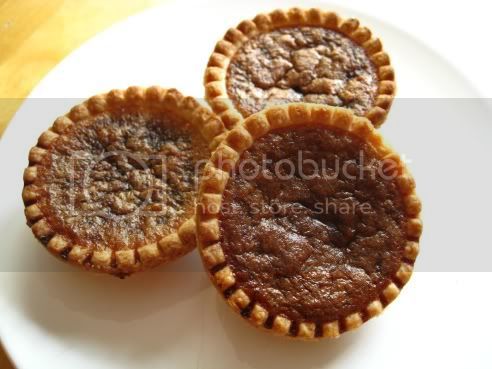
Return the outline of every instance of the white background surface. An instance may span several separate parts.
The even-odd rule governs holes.
[[[488,334],[492,327],[489,315],[492,308],[490,292],[491,273],[457,272],[455,268],[434,264],[436,256],[473,263],[469,256],[491,246],[488,236],[491,200],[489,193],[492,183],[487,160],[491,158],[492,124],[468,111],[452,111],[445,120],[428,120],[426,115],[408,111],[407,99],[397,101],[383,132],[394,146],[413,160],[411,164],[424,205],[425,230],[417,272],[399,298],[377,319],[333,342],[308,343],[284,341],[254,330],[235,316],[219,298],[200,269],[196,253],[168,266],[121,281],[110,277],[76,272],[47,255],[25,227],[20,196],[22,170],[26,164],[27,151],[42,130],[72,105],[74,101],[58,101],[40,109],[43,100],[30,100],[20,111],[0,142],[0,156],[5,170],[2,178],[0,232],[3,236],[0,282],[0,337],[20,368],[152,368],[156,367],[175,368],[405,368],[441,366],[448,368],[492,368]],[[173,86],[190,95],[203,96],[202,74],[213,45],[229,27],[244,18],[284,3],[311,6],[311,2],[209,2],[192,5],[188,2],[177,3],[148,11],[114,27],[83,46],[64,61],[32,92],[35,97],[84,97],[115,87],[123,88],[132,84]],[[343,15],[360,17],[383,39],[397,71],[399,97],[477,97],[477,90],[489,97],[492,74],[487,70],[490,59],[488,12],[483,2],[469,1],[465,3],[418,1],[407,2],[367,1],[345,1],[344,5],[358,9],[339,11]],[[476,178],[449,177],[449,173],[464,166],[475,170]],[[432,46],[436,54],[415,40],[414,36]],[[473,156],[473,161],[462,155],[460,149]],[[446,155],[436,155],[437,148]],[[399,32],[392,24],[408,33]]]

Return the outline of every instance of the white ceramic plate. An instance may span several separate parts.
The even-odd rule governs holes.
[[[492,157],[492,148],[488,143],[492,127],[486,120],[488,112],[480,101],[435,99],[445,97],[477,97],[475,89],[448,63],[415,39],[383,22],[352,11],[342,10],[342,15],[359,17],[383,38],[397,71],[399,97],[383,130],[389,141],[408,158],[424,203],[425,229],[417,272],[400,297],[383,315],[335,341],[308,343],[281,340],[257,331],[238,319],[224,304],[210,285],[195,253],[157,271],[133,276],[125,280],[75,271],[49,256],[35,240],[25,225],[21,200],[22,172],[27,163],[27,153],[41,132],[77,101],[47,97],[67,97],[82,98],[113,88],[123,88],[133,84],[171,86],[196,97],[203,96],[202,73],[213,46],[226,29],[242,19],[278,6],[288,6],[293,2],[227,1],[207,1],[206,4],[172,3],[135,16],[101,34],[73,53],[47,76],[17,114],[0,143],[1,172],[0,211],[1,258],[0,265],[0,337],[16,365],[20,368],[189,368],[317,368],[340,367],[409,368],[438,365],[448,368],[490,368],[492,364],[487,334],[492,328],[488,315],[492,308],[489,290],[492,280],[490,269],[487,247],[491,202],[489,190],[492,186],[487,160]],[[304,1],[303,6],[314,5]]]

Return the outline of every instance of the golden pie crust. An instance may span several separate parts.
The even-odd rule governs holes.
[[[82,236],[76,232],[67,219],[53,216],[52,210],[62,207],[57,198],[63,198],[62,191],[53,196],[54,183],[60,178],[55,174],[48,182],[42,175],[52,169],[63,168],[61,162],[53,156],[68,142],[74,147],[91,147],[98,144],[99,137],[119,143],[124,140],[138,146],[138,138],[131,137],[139,132],[154,145],[160,145],[159,136],[174,129],[183,129],[183,142],[187,140],[189,131],[194,140],[186,146],[189,152],[184,161],[195,157],[195,143],[199,143],[203,150],[202,160],[206,160],[211,150],[215,148],[225,130],[223,124],[214,113],[202,106],[193,98],[184,96],[175,89],[130,87],[126,90],[113,90],[105,94],[97,95],[74,107],[67,114],[56,119],[53,125],[40,136],[37,144],[29,151],[29,164],[24,173],[24,186],[22,196],[25,206],[25,214],[28,224],[36,238],[44,244],[49,252],[68,263],[96,271],[123,276],[168,262],[191,251],[196,245],[194,214],[194,187],[183,203],[183,212],[177,204],[178,212],[173,213],[172,224],[166,228],[164,219],[161,233],[153,230],[151,222],[142,226],[143,233],[138,242],[132,240],[131,228],[128,232],[128,242],[114,246],[109,236],[102,242],[83,239],[83,230],[92,235],[97,233],[89,225],[82,229]],[[132,169],[131,165],[122,161],[132,180],[143,178],[143,173]],[[174,150],[177,158],[181,153],[171,137],[163,146]],[[118,212],[125,213],[125,207],[118,198],[111,198],[116,201],[113,205]],[[116,183],[119,187],[140,186],[142,181],[129,184],[123,180]],[[101,183],[103,196],[109,184],[103,179]],[[150,121],[157,122],[154,126],[139,126]],[[97,134],[90,136],[91,132],[97,123]],[[147,230],[153,239],[147,242]],[[166,126],[174,121],[174,127]],[[151,203],[155,207],[159,207],[159,203]],[[108,171],[116,170],[109,165]],[[67,156],[73,155],[69,148]],[[90,131],[85,137],[82,132]],[[123,131],[125,124],[129,131]],[[174,173],[181,173],[179,167]],[[151,128],[159,129],[159,134]],[[100,225],[104,227],[104,217]],[[167,186],[164,181],[161,188]]]
[[[235,105],[228,93],[227,84],[228,69],[234,57],[244,44],[257,36],[274,31],[297,27],[318,27],[341,34],[362,48],[374,67],[377,78],[377,90],[374,97],[373,105],[365,114],[375,127],[379,127],[385,120],[392,104],[396,89],[394,71],[391,65],[389,56],[383,49],[380,39],[372,36],[372,32],[368,28],[360,26],[358,19],[342,19],[336,13],[313,8],[305,10],[297,8],[292,8],[286,11],[276,10],[267,14],[259,14],[254,19],[242,21],[234,28],[229,29],[224,36],[216,45],[214,51],[210,57],[204,76],[205,96],[213,111],[219,115],[228,129],[232,128],[246,116]]]
[[[212,155],[205,168],[199,190],[196,216],[198,249],[205,267],[213,284],[231,307],[251,324],[278,335],[308,340],[323,338],[335,338],[344,332],[358,328],[366,321],[380,314],[386,306],[394,300],[411,277],[413,266],[419,251],[419,240],[422,230],[422,223],[420,219],[421,204],[415,192],[415,182],[398,154],[388,147],[381,136],[368,119],[355,116],[350,110],[315,104],[295,103],[287,105],[271,107],[249,117],[229,132]],[[318,322],[306,320],[294,322],[283,314],[273,315],[267,307],[255,300],[242,289],[237,287],[238,280],[231,264],[227,261],[225,252],[221,244],[221,207],[226,196],[226,189],[236,165],[244,152],[252,147],[254,143],[273,131],[292,130],[301,127],[319,127],[336,131],[353,136],[369,145],[381,160],[391,160],[393,167],[392,187],[400,200],[402,212],[405,222],[401,230],[401,260],[398,256],[394,275],[390,276],[387,284],[383,285],[379,295],[358,311],[331,321]]]

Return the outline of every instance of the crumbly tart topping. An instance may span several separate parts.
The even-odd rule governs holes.
[[[395,92],[394,73],[387,54],[383,50],[379,39],[373,38],[370,30],[360,26],[357,19],[342,20],[337,14],[316,9],[304,10],[293,8],[287,11],[277,10],[268,14],[260,14],[252,20],[243,21],[235,28],[230,29],[217,44],[206,69],[204,81],[207,100],[228,128],[235,126],[241,119],[259,111],[268,106],[292,102],[310,102],[350,108],[358,115],[365,116],[377,127],[383,123],[390,108]]]
[[[367,119],[358,117],[346,109],[310,104],[291,104],[283,106],[272,107],[250,117],[231,131],[213,154],[206,167],[200,189],[197,216],[199,250],[212,281],[233,308],[252,324],[280,335],[305,339],[338,336],[345,331],[355,329],[367,320],[379,314],[398,294],[411,275],[418,252],[422,224],[419,217],[421,206],[415,191],[415,183],[398,155],[383,143],[382,138]]]
[[[68,114],[57,119],[52,127],[41,135],[36,146],[29,153],[29,166],[25,171],[23,196],[27,221],[35,236],[54,254],[72,263],[88,268],[122,276],[171,260],[192,250],[195,245],[194,219],[195,194],[201,169],[200,162],[206,160],[225,130],[221,121],[212,113],[198,104],[194,99],[182,96],[178,91],[153,87],[147,89],[132,87],[125,91],[114,90],[104,95],[98,95],[75,107]]]

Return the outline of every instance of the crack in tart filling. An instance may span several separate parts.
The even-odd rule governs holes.
[[[384,143],[381,136],[367,119],[355,116],[350,110],[315,104],[295,103],[271,108],[251,116],[228,133],[205,168],[198,197],[197,223],[199,251],[212,281],[230,305],[253,325],[265,328],[277,334],[306,339],[337,336],[345,331],[359,327],[365,321],[379,314],[385,306],[395,299],[403,286],[410,278],[418,251],[422,224],[420,218],[421,203],[415,193],[415,183],[399,156]]]
[[[204,78],[206,97],[215,112],[221,117],[228,128],[232,127],[243,118],[260,111],[268,106],[296,102],[316,103],[348,108],[358,115],[367,117],[376,127],[383,123],[390,108],[395,92],[394,73],[388,56],[383,50],[379,39],[373,38],[370,30],[359,26],[359,21],[355,19],[342,20],[337,14],[316,9],[303,10],[294,8],[287,11],[277,10],[268,14],[260,14],[252,20],[243,21],[235,28],[230,29],[217,44],[208,64]]]
[[[114,90],[104,95],[95,96],[75,107],[66,115],[58,118],[50,129],[41,135],[36,146],[29,152],[29,166],[25,171],[23,197],[27,221],[35,236],[54,254],[74,264],[121,276],[169,261],[192,250],[195,245],[195,226],[193,218],[201,161],[206,161],[224,128],[220,120],[209,110],[200,106],[193,98],[183,96],[177,91],[172,89],[131,87],[125,91]]]

